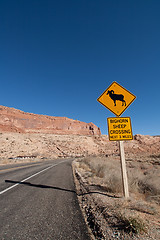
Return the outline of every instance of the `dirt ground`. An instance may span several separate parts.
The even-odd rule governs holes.
[[[43,158],[61,158],[72,157],[95,156],[110,156],[118,154],[118,143],[109,141],[108,136],[104,135],[99,136],[97,135],[93,136],[77,135],[61,135],[38,133],[18,133],[0,132],[0,161],[7,160],[12,161],[17,160],[18,156],[26,158],[26,157]],[[148,154],[157,154],[160,150],[160,136],[151,136],[135,135],[134,140],[130,141],[126,141],[124,145],[125,149],[125,155],[133,154],[133,156],[141,154],[145,155]]]
[[[82,159],[78,160],[78,158],[73,164],[73,169],[79,202],[87,224],[93,235],[93,239],[107,239],[105,240],[114,239],[123,239],[127,240],[132,239],[136,240],[140,239],[145,240],[153,239],[156,240],[160,239],[160,204],[157,198],[159,198],[159,186],[154,195],[147,190],[143,192],[138,189],[130,189],[130,196],[127,200],[123,197],[123,193],[121,189],[109,189],[104,180],[104,176],[102,174],[98,175],[94,170],[94,166],[91,170],[91,164],[94,165],[94,160],[90,157],[89,160]],[[153,157],[148,157],[146,163],[143,158],[139,158],[139,163],[137,157],[137,163],[128,158],[127,168],[133,168],[132,164],[136,166],[136,172],[141,165],[145,169],[144,174],[147,168],[151,170],[151,164],[154,165],[154,169],[160,169],[160,158],[156,158],[156,165],[153,164]],[[157,181],[155,184],[155,188],[158,181],[158,187],[159,185],[160,176],[156,175]],[[139,179],[141,179],[141,175],[139,175]],[[96,161],[100,160],[98,157]],[[103,157],[102,162],[103,164],[104,159]],[[150,158],[150,163],[148,162]]]

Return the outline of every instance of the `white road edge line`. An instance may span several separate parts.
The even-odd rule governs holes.
[[[18,183],[13,185],[10,187],[0,192],[0,195],[6,192],[15,187],[24,182],[37,175],[47,170],[60,164],[64,162],[67,162],[65,161],[67,160],[63,161],[59,163],[51,165],[51,166],[44,169],[39,172],[36,173],[24,179]]]

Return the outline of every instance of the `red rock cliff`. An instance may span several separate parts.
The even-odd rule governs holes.
[[[100,129],[95,125],[92,123],[87,123],[76,120],[73,120],[66,117],[54,117],[30,113],[26,113],[22,111],[12,108],[1,106],[0,107],[0,131],[3,132],[9,132],[30,133],[43,133],[64,134],[70,134],[91,135],[101,135]]]

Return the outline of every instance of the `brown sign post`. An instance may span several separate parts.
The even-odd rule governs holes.
[[[127,175],[125,157],[123,140],[132,140],[133,138],[131,125],[131,121],[129,117],[122,118],[121,115],[127,108],[136,98],[136,96],[131,93],[126,89],[116,82],[113,82],[101,95],[97,100],[103,105],[117,116],[116,118],[107,118],[108,126],[109,140],[112,141],[119,141],[119,149],[120,153],[121,167],[122,178],[124,197],[129,199],[128,180]]]

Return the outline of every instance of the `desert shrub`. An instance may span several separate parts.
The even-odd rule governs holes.
[[[146,163],[139,165],[138,165],[137,161],[132,163],[127,167],[127,171],[129,187],[129,191],[133,193],[136,193],[145,194],[146,198],[151,197],[150,199],[156,199],[159,203],[160,199],[160,187],[159,183],[160,179],[160,168],[152,168],[152,166],[147,163]],[[90,172],[91,170],[93,178],[95,176],[101,179],[101,183],[103,183],[104,184],[106,189],[110,192],[117,193],[121,193],[122,191],[122,179],[121,172],[120,159],[119,161],[110,157],[105,158],[97,157],[89,157],[82,160],[83,164],[87,166]],[[143,169],[141,165],[145,165],[144,166]],[[82,167],[85,168],[84,166]]]
[[[157,169],[153,170],[149,172],[145,176],[139,183],[140,191],[141,192],[146,195],[147,198],[151,200],[152,199],[153,199],[158,203],[160,203],[160,184],[159,186],[160,178],[160,169]]]
[[[129,190],[133,192],[141,192],[140,187],[140,182],[142,182],[145,176],[144,176],[143,172],[139,169],[134,168],[132,169],[127,169],[128,178]]]
[[[103,183],[105,184],[105,188],[110,192],[112,192],[117,193],[122,192],[122,183],[121,176],[120,163],[116,160],[111,159],[107,158],[99,158],[97,157],[93,158],[90,157],[86,158],[82,161],[87,165],[88,165],[94,176],[101,178],[103,178]]]
[[[125,214],[121,214],[118,216],[119,224],[119,229],[123,230],[128,233],[137,233],[135,234],[145,232],[146,230],[145,224],[143,223],[142,219],[141,219],[136,216],[126,216]]]
[[[105,165],[102,159],[100,162],[100,159],[96,157],[90,158],[92,157],[87,157],[89,158],[86,158],[82,161],[87,165],[88,165],[91,170],[94,174],[95,176],[103,178],[101,177],[104,177],[104,169]]]
[[[128,207],[129,209],[138,211],[139,212],[148,213],[152,215],[158,214],[158,212],[157,208],[155,204],[147,203],[146,201],[142,200],[137,200],[135,201],[131,201]]]
[[[116,167],[113,168],[112,164],[108,164],[108,166],[106,166],[105,174],[104,175],[104,179],[103,181],[105,185],[109,192],[117,193],[121,193],[123,189],[122,188],[122,181],[121,172],[120,168]]]
[[[96,176],[102,178],[104,177],[104,166],[100,164],[98,164],[96,170]]]

